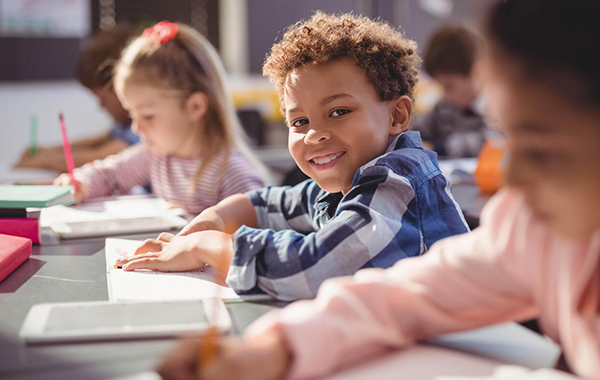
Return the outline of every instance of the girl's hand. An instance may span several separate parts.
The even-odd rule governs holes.
[[[79,204],[86,198],[88,197],[88,189],[76,180],[77,186],[72,183],[70,175],[67,173],[63,173],[58,177],[54,180],[53,185],[56,186],[65,186],[74,185],[77,190],[75,190],[74,195],[75,202]]]
[[[167,209],[176,209],[185,208],[182,205],[174,202],[168,202],[167,205]]]
[[[185,236],[174,236],[169,234],[169,241],[163,240],[148,240],[137,250],[134,256],[119,258],[116,264],[126,271],[138,269],[145,269],[169,272],[174,271],[187,271],[202,268],[207,264],[222,272],[227,274],[233,251],[231,235],[216,231],[203,231]]]
[[[204,342],[202,338],[188,338],[182,341],[166,358],[157,370],[163,379],[168,380],[174,379],[181,380],[213,379],[226,380],[271,380],[280,379],[285,373],[290,364],[290,355],[289,350],[278,332],[273,332],[253,344],[236,339],[224,339],[219,342],[217,348],[217,357],[205,368],[199,368],[199,356]]]

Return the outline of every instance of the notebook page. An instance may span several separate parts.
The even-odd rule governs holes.
[[[215,274],[214,269],[208,266],[200,270],[181,272],[160,272],[141,270],[127,272],[120,269],[115,269],[114,264],[121,255],[132,255],[134,251],[142,242],[135,240],[106,238],[105,249],[109,299],[113,301],[129,301],[190,300],[218,296],[224,299],[236,299],[241,298],[231,288],[215,284]]]

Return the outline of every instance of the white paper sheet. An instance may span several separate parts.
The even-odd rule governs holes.
[[[418,345],[404,350],[392,353],[384,357],[371,360],[343,370],[323,380],[362,380],[366,379],[389,380],[407,379],[414,380],[576,380],[581,378],[548,368],[535,370],[520,366],[508,365],[481,357],[439,347],[423,345]],[[111,380],[153,380],[161,378],[154,372],[144,372],[133,375],[116,378]]]
[[[433,344],[472,353],[478,354],[508,363],[534,368],[553,367],[559,358],[561,351],[559,346],[549,338],[538,334],[514,322],[509,322],[466,331],[442,335],[429,340]]]
[[[185,214],[183,209],[169,209],[169,204],[165,200],[146,195],[137,196],[128,195],[126,196],[99,198],[87,201],[80,205],[70,206],[59,205],[43,209],[40,218],[40,226],[43,231],[49,231],[53,235],[64,239],[93,237],[100,236],[104,237],[135,233],[158,232],[182,229],[189,222],[181,215]]]
[[[49,207],[44,209],[40,217],[40,225],[44,227],[48,227],[56,223],[107,220],[133,218],[157,216],[166,213],[176,215],[181,215],[184,211],[181,209],[168,210],[168,202],[162,199],[144,195],[138,196],[126,196],[99,198],[84,202],[83,204],[74,206],[65,206],[61,205]]]
[[[110,301],[131,301],[136,300],[146,301],[169,300],[190,300],[211,297],[218,297],[224,299],[237,299],[241,298],[231,288],[215,284],[215,271],[210,267],[200,270],[181,272],[127,271],[114,268],[114,264],[120,255],[116,249],[120,249],[130,256],[142,242],[137,240],[117,239],[110,238],[106,239],[105,248],[109,297]]]
[[[579,378],[548,368],[535,370],[525,367],[507,364],[490,359],[441,347],[422,345],[418,345],[393,353],[388,356],[376,359],[345,370],[326,379],[331,380],[360,380],[364,379],[393,380],[401,379],[423,380],[575,380]]]
[[[354,380],[371,379],[386,380],[409,379],[413,380],[440,379],[440,375],[457,376],[488,376],[492,375],[500,363],[488,359],[443,348],[423,345],[417,345],[359,365],[345,370],[328,378],[330,380]]]

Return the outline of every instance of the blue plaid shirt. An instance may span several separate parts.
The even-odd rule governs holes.
[[[451,183],[442,174],[437,164],[436,153],[424,150],[419,132],[405,132],[393,139],[385,154],[359,168],[354,177],[351,190],[344,196],[340,193],[328,193],[319,188],[314,180],[308,180],[293,187],[268,187],[246,193],[252,201],[257,217],[258,229],[243,226],[233,234],[234,254],[226,281],[238,294],[266,293],[280,300],[292,300],[314,297],[321,283],[328,278],[353,274],[361,268],[374,267],[387,268],[403,258],[421,255],[437,240],[453,235],[467,232],[468,228],[458,205],[451,194]]]

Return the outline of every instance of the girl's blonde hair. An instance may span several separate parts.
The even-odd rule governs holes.
[[[139,36],[125,49],[115,69],[114,82],[116,93],[121,94],[126,83],[141,83],[177,94],[183,99],[187,99],[195,92],[203,92],[209,101],[204,120],[203,135],[208,149],[192,180],[192,190],[195,190],[197,180],[204,169],[224,148],[228,150],[235,148],[242,152],[264,178],[269,179],[268,171],[252,152],[248,144],[246,134],[242,128],[234,108],[231,96],[225,82],[225,71],[217,52],[205,38],[191,27],[177,23],[178,29],[173,38],[161,43],[150,37]],[[228,161],[224,159],[223,166]]]

